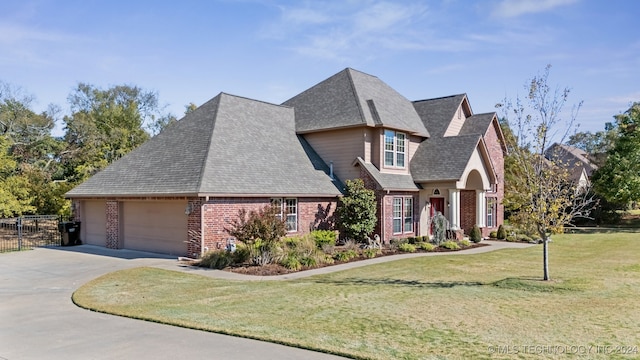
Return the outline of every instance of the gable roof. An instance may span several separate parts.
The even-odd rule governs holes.
[[[432,138],[421,143],[410,163],[410,171],[415,183],[444,180],[457,180],[461,178],[474,150],[476,149],[481,139],[480,135],[472,134],[447,137]]]
[[[93,196],[160,196],[181,195],[185,196],[228,195],[256,196],[260,195],[315,196],[338,196],[343,185],[331,180],[328,167],[303,138],[295,134],[294,110],[286,107],[221,93],[130,153],[67,193],[68,197]]]
[[[381,173],[373,164],[365,162],[360,156],[356,160],[358,164],[364,168],[371,176],[381,189],[393,191],[416,191],[420,189],[415,183],[411,175],[405,174]]]
[[[585,151],[576,147],[564,144],[554,143],[545,152],[545,156],[549,159],[553,159],[561,161],[565,163],[565,165],[573,168],[580,167],[584,168],[587,176],[591,176],[593,172],[597,169],[597,166],[590,161],[588,153]]]
[[[473,115],[467,118],[464,123],[460,131],[459,135],[478,134],[484,135],[494,119],[495,113],[487,113],[481,114]]]
[[[410,101],[376,77],[353,69],[347,68],[283,103],[295,108],[296,128],[297,133],[303,133],[356,126],[368,126],[372,127],[381,126],[406,131],[412,134],[428,138],[430,134],[413,107]]]
[[[429,131],[432,137],[442,137],[447,129],[456,111],[466,97],[466,94],[459,94],[450,96],[424,100],[414,101],[413,105],[425,126]]]

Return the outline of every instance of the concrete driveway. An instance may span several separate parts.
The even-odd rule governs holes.
[[[268,343],[96,313],[78,308],[71,301],[71,294],[83,284],[103,274],[122,269],[143,266],[175,267],[177,262],[159,255],[125,250],[112,250],[85,245],[77,247],[46,249],[0,254],[0,360],[55,359],[287,359],[341,359],[334,356]]]

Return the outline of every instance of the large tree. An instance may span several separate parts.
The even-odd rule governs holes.
[[[150,136],[146,129],[153,126],[157,119],[162,118],[158,105],[157,94],[151,91],[147,91],[135,86],[122,85],[103,90],[88,84],[80,83],[68,98],[72,114],[63,118],[66,127],[65,140],[68,145],[64,158],[67,167],[66,176],[74,181],[82,181],[126,154],[147,140]]]
[[[625,113],[615,116],[616,126],[618,136],[614,143],[613,148],[608,151],[607,158],[605,164],[597,170],[593,177],[594,186],[597,192],[605,197],[608,201],[626,204],[640,201],[640,102],[635,102]]]
[[[587,217],[594,204],[593,199],[587,195],[589,189],[581,188],[572,175],[572,170],[558,158],[545,159],[545,152],[552,142],[563,142],[572,129],[580,104],[574,107],[568,120],[562,118],[562,111],[570,92],[568,88],[561,89],[550,85],[548,79],[551,66],[547,66],[542,74],[533,77],[527,85],[527,96],[523,98],[518,97],[513,101],[505,99],[504,103],[497,105],[504,110],[504,120],[512,131],[516,145],[512,147],[505,163],[510,165],[505,167],[505,179],[506,185],[505,202],[511,204],[511,210],[519,214],[512,219],[523,227],[535,229],[543,243],[543,266],[544,280],[550,280],[548,254],[550,235],[561,231],[577,217]]]

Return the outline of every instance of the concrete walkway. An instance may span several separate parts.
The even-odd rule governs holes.
[[[436,256],[467,255],[483,253],[504,249],[515,248],[524,248],[536,246],[532,244],[485,240],[483,243],[490,245],[452,252],[411,253],[379,257],[360,261],[341,264],[281,275],[267,276],[261,276],[240,274],[221,270],[209,269],[190,266],[178,263],[165,263],[154,266],[169,270],[178,270],[184,272],[221,279],[234,280],[245,280],[262,281],[285,280],[298,279],[306,277],[351,269],[364,266],[411,258]]]

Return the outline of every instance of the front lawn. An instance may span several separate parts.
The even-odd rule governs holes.
[[[265,340],[360,358],[386,359],[487,358],[566,358],[568,353],[590,358],[637,358],[640,354],[622,355],[623,346],[631,346],[630,351],[637,352],[640,344],[640,240],[636,232],[610,234],[582,234],[555,236],[550,246],[550,282],[542,282],[542,246],[523,249],[512,249],[474,255],[453,255],[408,259],[291,281],[227,281],[151,268],[140,268],[115,272],[94,280],[77,290],[72,297],[75,303],[88,309],[153,321]]]

